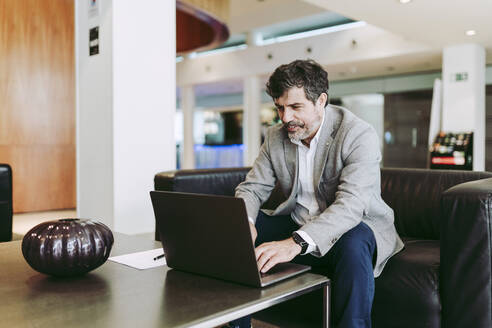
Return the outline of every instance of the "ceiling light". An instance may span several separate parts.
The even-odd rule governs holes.
[[[468,36],[472,36],[476,35],[476,31],[474,30],[468,30],[464,33]]]
[[[411,2],[413,0],[400,0],[398,1],[402,4],[407,4]]]

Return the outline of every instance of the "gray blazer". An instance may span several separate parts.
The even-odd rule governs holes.
[[[306,223],[299,229],[309,234],[320,250],[320,256],[324,256],[344,233],[358,225],[361,221],[367,224],[374,233],[377,245],[377,259],[373,274],[378,277],[388,259],[403,248],[403,243],[395,230],[393,210],[381,199],[380,166],[381,157],[377,135],[372,127],[342,107],[328,105],[325,110],[325,117],[314,159],[314,170],[313,174],[316,198],[321,212],[319,216],[304,219]],[[266,137],[259,154],[251,170],[244,181],[236,189],[236,196],[244,199],[249,217],[256,218],[261,205],[266,201],[277,183],[287,199],[274,210],[266,213],[270,215],[288,215],[295,209],[298,184],[298,157],[297,146],[291,142],[281,124],[268,128]]]

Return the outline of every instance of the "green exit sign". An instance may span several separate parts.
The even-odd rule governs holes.
[[[468,73],[466,72],[459,72],[461,73],[457,73],[453,74],[452,79],[455,82],[463,82],[468,80]]]

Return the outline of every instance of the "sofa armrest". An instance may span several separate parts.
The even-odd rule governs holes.
[[[12,218],[13,212],[12,189],[12,171],[10,166],[6,164],[0,164],[0,242],[8,241],[12,240]]]
[[[491,317],[492,313],[491,304],[492,300],[491,265],[491,240],[492,190],[492,178],[458,184],[444,192],[441,203],[442,208],[441,231],[441,250],[440,289],[442,308],[442,327],[491,327]]]

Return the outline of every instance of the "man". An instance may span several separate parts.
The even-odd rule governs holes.
[[[267,86],[267,92],[272,97],[283,124],[269,128],[259,155],[244,182],[237,187],[236,196],[245,200],[253,240],[257,246],[255,250],[258,266],[261,272],[266,272],[278,263],[292,261],[309,265],[327,275],[332,281],[332,313],[336,327],[370,327],[372,302],[374,294],[374,278],[379,275],[388,259],[404,247],[395,229],[393,211],[381,199],[380,176],[380,154],[377,135],[372,127],[342,107],[328,105],[328,83],[327,72],[313,60],[297,60],[289,64],[278,67],[270,77]],[[271,212],[258,211],[262,204],[267,200],[277,183],[287,199]],[[244,318],[230,324],[238,327],[250,327],[249,318]]]

